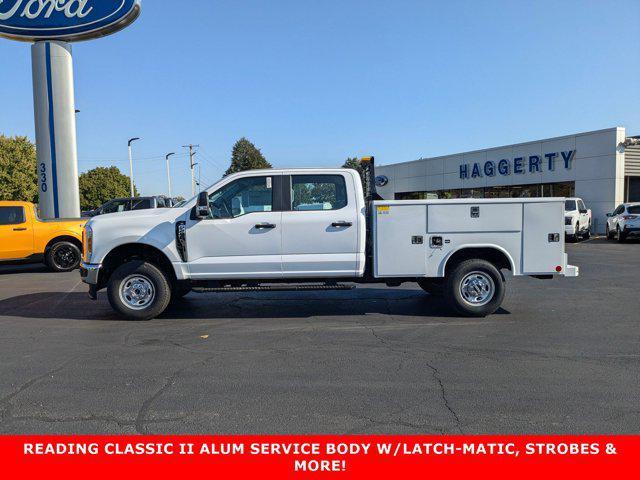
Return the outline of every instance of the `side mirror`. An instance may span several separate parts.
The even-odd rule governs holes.
[[[209,198],[207,192],[201,192],[198,196],[196,207],[196,218],[203,219],[210,218]]]
[[[611,217],[614,215],[611,213],[606,213],[606,217]]]
[[[588,210],[584,209],[583,209],[578,213],[583,214],[587,214],[588,212]]]

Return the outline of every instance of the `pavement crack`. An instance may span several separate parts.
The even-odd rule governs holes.
[[[429,362],[424,361],[428,368],[432,370],[433,377],[436,381],[440,387],[441,395],[444,405],[451,414],[455,422],[457,428],[462,435],[464,433],[462,429],[460,420],[458,415],[455,411],[450,405],[444,385],[439,373],[438,369],[429,363]]]
[[[33,378],[23,383],[15,390],[11,393],[1,398],[0,399],[0,406],[7,404],[14,398],[30,388],[35,384],[40,381],[44,379],[52,376],[66,368],[69,364],[75,360],[79,356],[74,356],[61,364],[55,368]]]

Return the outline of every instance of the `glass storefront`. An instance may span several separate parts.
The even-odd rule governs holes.
[[[395,200],[437,199],[474,198],[521,198],[544,197],[571,197],[575,196],[575,182],[561,182],[556,183],[525,185],[501,186],[467,189],[453,189],[428,192],[400,192],[395,194]]]

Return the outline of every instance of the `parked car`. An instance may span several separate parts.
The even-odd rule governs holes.
[[[43,261],[51,270],[62,272],[76,269],[80,264],[82,245],[82,234],[86,219],[72,219],[42,220],[38,217],[35,204],[25,202],[5,202],[0,202],[0,263],[21,263],[33,261]]]
[[[607,213],[606,235],[607,239],[616,239],[620,242],[624,242],[629,236],[640,236],[640,203],[626,203],[620,205],[611,213]]]
[[[567,238],[577,241],[581,236],[586,239],[590,238],[590,234],[592,223],[592,214],[591,210],[586,208],[584,201],[580,198],[565,198],[565,234]]]
[[[94,210],[82,212],[82,217],[92,217],[107,214],[135,210],[139,210],[161,208],[168,208],[174,205],[174,200],[163,196],[153,196],[151,197],[137,197],[119,198],[111,200],[100,207]]]
[[[125,318],[141,320],[159,316],[172,300],[176,300],[188,293],[287,290],[351,290],[353,286],[342,283],[379,283],[397,287],[404,282],[415,282],[427,292],[441,291],[448,303],[462,316],[484,316],[496,312],[506,292],[502,269],[542,279],[578,275],[578,268],[568,264],[563,235],[564,201],[556,198],[424,200],[388,201],[378,199],[372,158],[361,162],[366,173],[364,193],[359,172],[349,169],[250,170],[227,176],[180,208],[131,212],[92,219],[86,226],[81,278],[89,285],[90,298],[97,299],[97,292],[105,287],[112,307]]]

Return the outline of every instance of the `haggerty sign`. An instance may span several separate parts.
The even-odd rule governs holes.
[[[141,7],[141,0],[0,0],[0,36],[22,41],[54,40],[71,41],[85,40],[111,34],[124,28],[133,22],[139,16]]]

